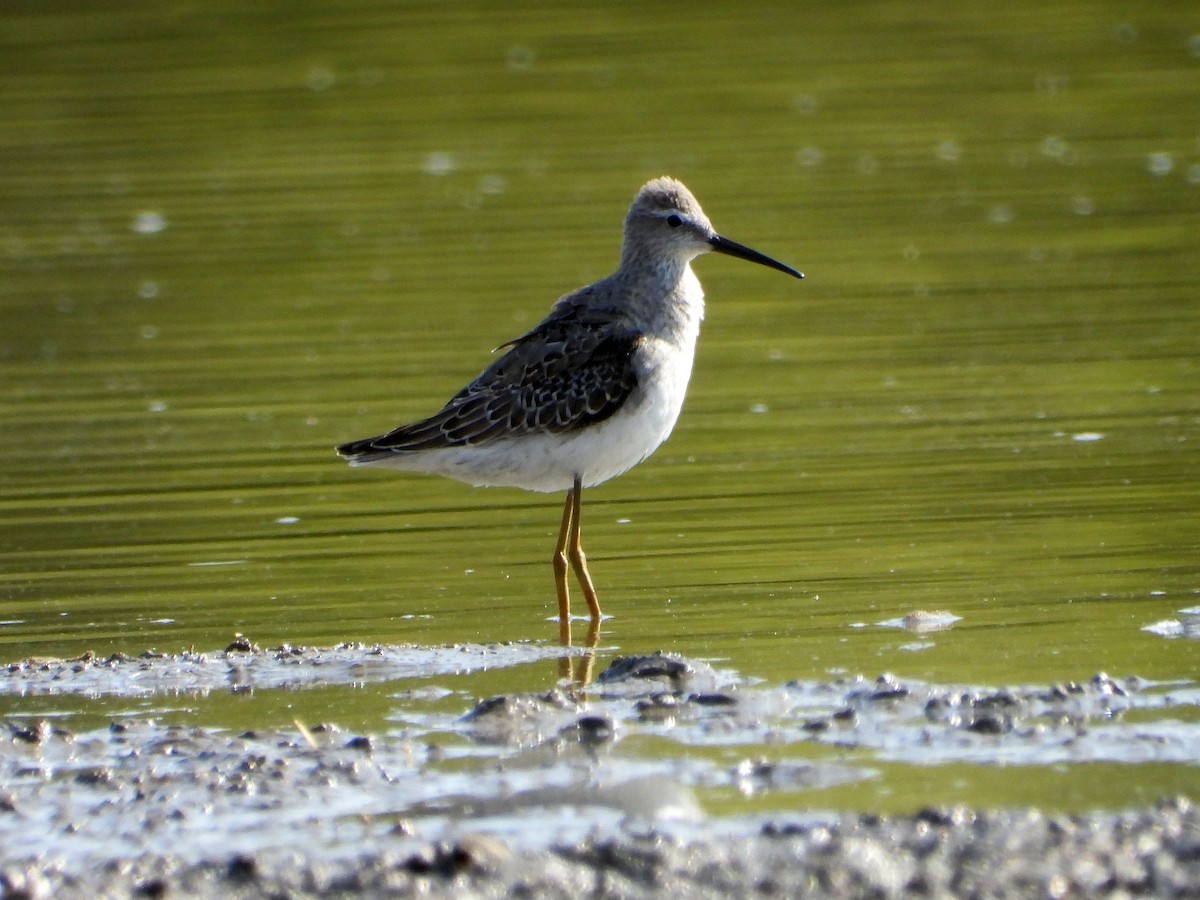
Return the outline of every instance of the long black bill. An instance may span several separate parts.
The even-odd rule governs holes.
[[[713,250],[720,253],[760,264],[786,273],[796,278],[805,278],[802,273],[774,259],[736,242],[718,235],[709,238],[709,243]]]

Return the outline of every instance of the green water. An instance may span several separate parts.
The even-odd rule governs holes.
[[[1192,680],[1200,669],[1200,646],[1140,630],[1200,603],[1200,6],[1143,3],[975,4],[373,4],[6,3],[0,20],[0,657],[219,648],[240,631],[261,643],[554,641],[551,557],[559,499],[343,467],[331,446],[428,414],[488,362],[490,349],[535,324],[556,296],[613,270],[624,211],[644,179],[669,172],[690,185],[720,231],[806,271],[805,283],[721,257],[697,262],[710,302],[689,398],[675,435],[648,463],[584,496],[585,541],[606,614],[605,655],[661,648],[710,659],[770,681],[864,672],[976,683],[1035,683],[1110,674]],[[941,609],[963,617],[954,629],[922,638],[874,624],[912,611]],[[498,672],[480,693],[548,687],[556,670]],[[376,710],[380,697],[336,695],[329,708]]]

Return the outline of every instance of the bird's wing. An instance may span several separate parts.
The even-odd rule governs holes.
[[[434,415],[422,421],[399,427],[390,433],[339,447],[341,455],[353,457],[409,452],[466,445],[476,445],[507,436],[537,433],[563,433],[603,421],[617,411],[638,384],[633,359],[639,336],[609,320],[590,323],[574,316],[548,319],[542,325],[508,345],[509,349]]]

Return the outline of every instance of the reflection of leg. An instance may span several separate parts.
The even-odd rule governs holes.
[[[592,682],[595,659],[595,648],[597,647],[600,630],[600,618],[590,620],[584,652],[578,655],[564,653],[558,660],[559,674],[560,681],[569,681],[574,688],[585,688]],[[560,624],[560,645],[565,648],[572,647],[569,624],[565,629]]]
[[[577,669],[574,675],[574,681],[581,687],[587,687],[592,681],[595,658],[595,649],[597,645],[600,631],[600,616],[595,616],[590,622],[586,642],[587,652],[577,660]]]
[[[569,600],[569,591],[567,579],[568,563],[567,549],[572,527],[572,521],[577,505],[577,492],[579,483],[577,478],[575,490],[568,491],[565,500],[559,538],[553,558],[553,562],[559,610],[560,636],[564,645],[570,646]]]
[[[570,534],[568,554],[587,601],[593,622],[598,623],[601,617],[601,612],[591,577],[587,567],[586,557],[581,546],[581,499],[582,487],[581,478],[577,475],[574,481],[574,486],[568,497],[568,501],[572,508],[570,516]],[[568,520],[568,515],[564,510],[564,528]],[[565,572],[564,570],[563,582],[565,586]]]

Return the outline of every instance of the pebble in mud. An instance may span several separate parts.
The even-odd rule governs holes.
[[[472,710],[462,717],[462,721],[477,739],[491,742],[525,746],[540,743],[555,735],[575,716],[579,709],[575,701],[560,691],[555,690],[541,695],[503,695],[480,701]]]
[[[614,722],[609,717],[592,715],[584,715],[558,733],[559,737],[564,739],[576,741],[583,745],[597,745],[613,740],[616,730]]]
[[[624,682],[652,682],[667,687],[676,692],[684,690],[691,682],[696,671],[686,660],[662,652],[645,656],[621,657],[614,659],[598,678],[598,684],[605,686],[612,686]]]
[[[638,700],[635,704],[635,708],[641,721],[667,723],[674,720],[678,712],[679,706],[679,699],[675,694],[668,692],[657,692],[646,698]]]

